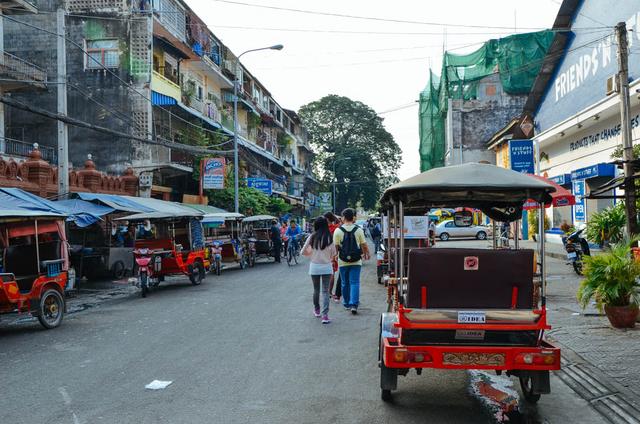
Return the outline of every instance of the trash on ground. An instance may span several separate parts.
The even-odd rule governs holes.
[[[153,380],[153,381],[145,386],[146,389],[155,390],[160,390],[164,389],[173,383],[172,382],[172,381]]]

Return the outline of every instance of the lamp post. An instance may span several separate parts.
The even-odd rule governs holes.
[[[238,136],[237,132],[238,122],[237,110],[238,100],[238,66],[240,62],[240,58],[247,53],[264,50],[283,50],[283,45],[279,44],[272,46],[248,50],[242,53],[237,57],[235,67],[235,72],[233,84],[234,91],[233,102],[233,121],[234,159],[234,211],[239,214],[239,192],[238,145]]]
[[[333,199],[332,197],[333,203],[333,212],[335,215],[336,211],[336,187],[337,179],[335,171],[335,166],[338,162],[352,159],[349,157],[345,157],[343,158],[339,158],[335,160],[334,160],[332,168],[333,172],[333,180],[334,178],[333,187]]]

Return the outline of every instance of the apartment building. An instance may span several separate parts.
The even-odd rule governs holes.
[[[140,137],[168,142],[170,146],[192,145],[225,151],[233,149],[233,84],[237,80],[239,89],[237,131],[239,135],[241,178],[270,179],[275,193],[293,204],[303,204],[303,198],[315,183],[311,169],[313,154],[304,128],[296,114],[283,108],[268,91],[185,3],[177,0],[32,0],[42,12],[24,21],[50,32],[28,31],[19,23],[11,22],[4,27],[5,46],[8,51],[27,55],[56,78],[55,31],[55,10],[64,6],[66,13],[68,104],[69,116]],[[182,149],[161,146],[128,139],[119,139],[87,129],[71,127],[69,131],[70,162],[80,165],[89,153],[99,168],[116,174],[131,166],[141,177],[141,194],[175,200],[198,192],[198,184],[193,177],[193,167],[197,165],[197,158]],[[56,146],[56,121],[37,118],[25,111],[7,110],[10,134],[19,133],[26,143],[37,140],[44,148]],[[56,96],[55,87],[40,93],[23,92],[16,95],[23,101],[36,103],[50,110],[55,110]]]

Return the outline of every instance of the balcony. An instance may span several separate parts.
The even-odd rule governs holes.
[[[31,63],[17,57],[5,51],[3,56],[0,56],[0,78],[6,80],[1,83],[2,88],[6,90],[25,88],[30,86],[40,88],[46,88],[47,74],[44,70]]]
[[[181,99],[181,93],[180,86],[174,82],[154,70],[152,73],[151,86],[152,90],[170,97],[178,101]]]
[[[20,140],[5,137],[4,142],[4,151],[3,153],[9,156],[24,158],[28,158],[30,154],[34,149],[34,143],[25,142]],[[53,164],[57,163],[57,153],[56,149],[48,146],[39,145],[38,148],[41,153],[43,160]]]
[[[0,0],[0,7],[4,14],[34,14],[38,12],[35,0]]]

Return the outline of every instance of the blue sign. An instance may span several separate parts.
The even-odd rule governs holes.
[[[534,165],[534,157],[533,140],[509,140],[509,160],[511,169],[517,172],[529,174],[535,174]]]
[[[585,222],[586,218],[586,202],[584,198],[585,194],[585,180],[573,180],[573,193],[575,197],[576,202],[573,208],[573,218],[574,222]]]
[[[273,184],[272,180],[268,179],[252,178],[247,178],[247,186],[258,190],[268,195],[272,195],[273,189]]]
[[[606,97],[606,79],[617,73],[617,49],[614,32],[598,34],[577,28],[592,28],[599,25],[612,28],[619,22],[626,22],[630,47],[635,48],[640,40],[640,3],[636,1],[621,1],[613,2],[589,0],[576,2],[576,9],[572,14],[573,18],[571,28],[576,29],[567,34],[568,40],[564,48],[564,57],[560,58],[556,72],[547,86],[535,117],[537,131],[544,131],[602,100]],[[635,80],[640,77],[640,54],[629,54],[629,80]],[[594,23],[591,17],[597,17],[598,23]]]
[[[571,183],[572,179],[570,174],[562,174],[560,175],[547,178],[559,185],[565,185]]]
[[[598,177],[611,177],[615,176],[615,165],[607,163],[601,163],[583,168],[578,169],[571,172],[571,179],[573,180],[586,179]]]

